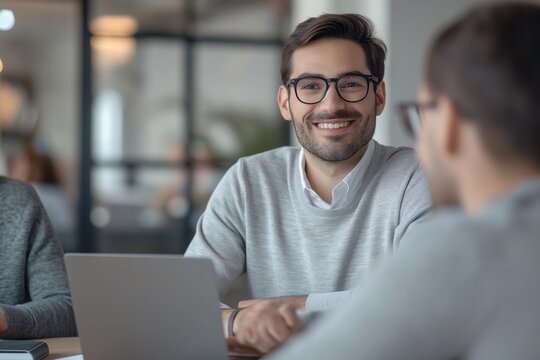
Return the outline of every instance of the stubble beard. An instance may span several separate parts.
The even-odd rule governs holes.
[[[375,114],[368,115],[365,119],[359,112],[356,116],[355,122],[363,123],[359,134],[355,136],[352,142],[343,143],[346,135],[329,138],[332,144],[322,144],[313,136],[308,127],[315,127],[310,120],[305,120],[302,125],[298,126],[294,116],[292,116],[292,121],[297,139],[304,149],[318,158],[324,161],[331,162],[338,162],[347,160],[353,156],[366,146],[373,137],[375,129]],[[336,119],[340,116],[335,117],[331,116]]]

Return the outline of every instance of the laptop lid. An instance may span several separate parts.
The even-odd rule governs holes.
[[[75,314],[84,360],[188,359],[193,360],[228,359],[219,310],[216,275],[211,261],[207,259],[185,258],[178,255],[65,254],[65,259]]]

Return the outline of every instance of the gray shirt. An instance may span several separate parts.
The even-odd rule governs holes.
[[[476,216],[469,216],[457,210],[437,211],[432,218],[416,226],[407,236],[411,240],[367,279],[346,306],[329,314],[275,353],[269,360],[308,359],[316,360],[329,359],[405,359],[464,359],[475,360],[540,359],[540,179],[540,177],[520,186],[506,196],[492,203]]]
[[[198,222],[196,234],[185,255],[207,257],[213,260],[218,275],[220,295],[224,295],[237,277],[246,272],[252,297],[257,298],[311,294],[308,300],[308,308],[315,309],[314,303],[319,293],[342,291],[353,287],[373,265],[377,259],[390,253],[399,243],[413,222],[425,214],[430,205],[429,191],[411,149],[388,147],[375,143],[374,153],[361,185],[350,189],[351,197],[343,207],[336,209],[321,209],[313,206],[303,192],[298,164],[301,151],[299,147],[285,147],[241,159],[228,171],[214,192],[203,215]]]
[[[62,249],[43,207],[32,187],[21,182],[0,177],[0,204],[1,208],[0,225],[0,308],[5,312],[9,327],[6,334],[0,335],[1,338],[10,339],[39,338],[77,335],[67,279],[62,256]]]

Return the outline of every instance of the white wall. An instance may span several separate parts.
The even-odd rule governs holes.
[[[414,99],[422,78],[425,53],[433,36],[442,28],[473,5],[482,2],[479,0],[392,0],[389,14],[391,26],[390,36],[391,44],[388,65],[391,75],[391,86],[389,90],[393,105],[399,101]],[[394,110],[393,115],[393,124],[389,128],[388,137],[389,143],[398,145],[411,144],[411,140],[406,136],[400,126],[399,121]]]

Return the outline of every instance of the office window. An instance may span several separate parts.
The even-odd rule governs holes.
[[[124,252],[182,252],[193,234],[196,221],[204,209],[211,193],[229,166],[240,157],[288,143],[288,133],[280,117],[275,100],[279,80],[280,32],[287,19],[287,8],[284,1],[137,1],[92,0],[90,4],[89,30],[91,35],[93,95],[91,157],[87,162],[91,168],[90,189],[80,189],[89,192],[92,202],[87,219],[96,231],[93,239],[81,237],[91,251]]]

